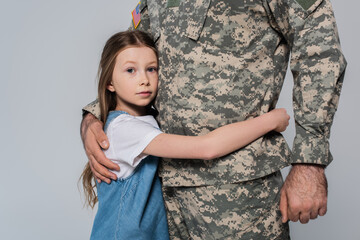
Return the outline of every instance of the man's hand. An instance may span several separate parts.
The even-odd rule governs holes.
[[[295,164],[289,173],[281,190],[280,209],[282,216],[282,222],[284,223],[289,220],[297,222],[299,219],[301,223],[307,223],[311,219],[315,219],[318,215],[322,216],[326,214],[327,208],[327,182],[323,166],[307,164]]]
[[[106,149],[109,147],[108,139],[103,130],[103,126],[102,122],[93,116],[92,114],[88,113],[83,119],[81,125],[81,136],[84,146],[85,151],[89,160],[89,164],[94,175],[99,183],[102,181],[109,183],[112,181],[110,179],[116,180],[117,179],[116,175],[108,170],[109,169],[120,171],[119,166],[106,158],[101,148]]]

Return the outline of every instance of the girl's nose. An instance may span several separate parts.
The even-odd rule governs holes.
[[[140,85],[144,85],[147,86],[151,83],[150,82],[147,75],[145,74],[144,74],[141,76]]]

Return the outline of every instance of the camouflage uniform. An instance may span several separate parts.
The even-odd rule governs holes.
[[[163,159],[159,171],[164,187],[164,196],[169,214],[170,231],[174,239],[222,239],[228,238],[257,239],[274,239],[287,231],[287,225],[281,225],[278,207],[279,192],[282,180],[278,171],[292,163],[310,163],[328,165],[332,159],[329,149],[330,128],[338,104],[346,63],[341,51],[334,15],[329,0],[195,0],[142,0],[141,5],[141,22],[138,29],[150,32],[155,40],[160,53],[159,90],[156,104],[160,113],[158,119],[163,132],[185,135],[203,135],[223,125],[256,117],[275,108],[283,83],[291,52],[290,66],[294,77],[293,101],[296,135],[291,152],[282,135],[274,132],[269,133],[243,148],[228,155],[211,161]],[[266,205],[275,211],[268,214],[269,218],[256,223]],[[86,110],[98,115],[99,110],[91,104]],[[232,203],[235,199],[240,204],[236,209]],[[248,212],[244,212],[242,204],[249,207]],[[269,197],[273,203],[265,203]],[[228,206],[227,210],[219,209],[223,206]]]

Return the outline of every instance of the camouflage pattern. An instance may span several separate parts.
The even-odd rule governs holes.
[[[140,29],[150,32],[154,37],[160,52],[159,92],[156,103],[160,113],[158,119],[164,132],[186,135],[202,135],[223,125],[252,118],[275,108],[283,83],[291,51],[290,67],[294,75],[294,108],[296,127],[296,133],[292,154],[281,134],[272,132],[234,153],[212,161],[163,159],[160,171],[165,186],[195,186],[234,183],[258,178],[276,171],[292,163],[304,163],[329,164],[332,159],[329,149],[330,128],[338,103],[346,62],[341,52],[336,25],[330,2],[326,0],[246,0],[213,1],[209,0],[188,1],[182,0],[178,7],[167,7],[167,0],[142,1],[143,8]]]
[[[98,99],[97,99],[93,101],[83,108],[83,113],[84,115],[87,111],[88,112],[92,114],[97,118],[100,119],[100,108],[98,104]]]
[[[289,229],[288,224],[282,224],[279,209],[279,203],[280,189],[282,185],[282,180],[281,173],[278,172],[266,177],[245,183],[239,184],[227,184],[219,186],[185,187],[163,187],[164,197],[166,205],[169,225],[170,239],[177,239],[212,240],[217,239],[228,240],[240,239],[249,240],[247,239],[261,240],[280,239],[282,240],[289,239]]]
[[[327,165],[332,159],[329,149],[330,128],[338,103],[346,62],[341,52],[335,20],[329,0],[231,0],[225,1],[199,0],[195,1],[143,0],[141,4],[141,22],[138,29],[150,32],[157,44],[160,53],[159,90],[156,105],[160,113],[158,119],[163,132],[185,135],[202,135],[223,125],[252,118],[275,108],[283,83],[291,51],[290,65],[294,76],[293,100],[296,128],[296,135],[293,146],[292,153],[281,134],[271,132],[232,154],[211,161],[163,159],[159,170],[165,186],[196,186],[234,183],[259,178],[274,172],[292,163],[311,163]],[[87,108],[93,113],[98,112],[91,107]]]
[[[283,83],[289,60],[294,77],[293,102],[296,127],[296,135],[291,152],[282,135],[274,132],[267,134],[241,149],[221,158],[210,161],[162,159],[159,171],[163,184],[164,196],[168,213],[169,229],[172,239],[288,239],[288,225],[281,225],[278,204],[281,181],[268,180],[279,175],[278,170],[292,163],[311,163],[327,165],[332,159],[329,149],[330,128],[338,103],[346,62],[341,52],[335,20],[329,0],[229,0],[225,1],[211,0],[141,0],[141,21],[137,29],[150,32],[159,50],[159,90],[155,106],[159,111],[158,121],[164,132],[185,135],[203,135],[223,125],[256,117],[275,108]],[[85,109],[98,116],[100,111],[95,102]]]

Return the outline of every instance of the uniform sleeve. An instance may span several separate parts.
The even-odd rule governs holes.
[[[112,122],[108,129],[107,134],[110,140],[110,146],[112,149],[114,158],[111,160],[118,161],[122,161],[134,167],[136,167],[146,155],[141,153],[147,146],[155,137],[161,133],[161,130],[146,122],[137,119],[132,116],[128,115],[121,115]]]
[[[94,116],[100,120],[100,108],[99,103],[97,98],[96,100],[95,100],[84,107],[83,106],[82,112],[83,110],[83,115],[87,114],[85,113],[90,113],[94,115]]]
[[[140,3],[140,18],[141,20],[136,30],[146,31],[145,32],[151,33],[150,23],[148,11],[148,5],[146,0],[142,0]],[[135,28],[132,19],[129,28],[129,30],[135,30]],[[130,18],[131,17],[131,13],[129,13]],[[134,7],[135,9],[135,6]]]
[[[293,146],[291,163],[307,163],[327,165],[333,160],[329,148],[330,129],[337,108],[346,66],[346,61],[341,51],[336,24],[331,4],[328,0],[265,0],[265,3],[272,27],[282,34],[289,46],[291,51],[290,67],[294,78],[293,99],[293,103],[296,132]]]

